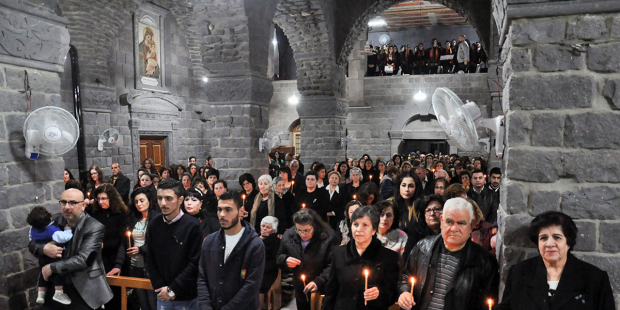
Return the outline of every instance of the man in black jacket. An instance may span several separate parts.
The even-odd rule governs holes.
[[[157,309],[179,308],[196,309],[195,300],[197,296],[197,290],[196,286],[202,234],[199,220],[183,212],[180,208],[186,194],[180,182],[170,178],[159,183],[157,194],[157,201],[162,213],[155,216],[150,220],[146,234],[146,244],[149,250],[145,257],[146,270],[157,295]]]
[[[218,215],[221,227],[219,231],[208,236],[203,243],[199,266],[198,283],[198,304],[201,310],[218,310],[222,309],[239,310],[255,310],[260,308],[259,290],[261,286],[265,263],[265,248],[263,242],[250,224],[241,220],[243,208],[240,196],[235,192],[227,191],[221,195],[218,204]]]
[[[122,173],[122,169],[118,163],[113,163],[111,166],[113,177],[113,184],[115,188],[118,192],[125,204],[129,206],[130,182],[129,178],[128,178]]]
[[[401,308],[408,310],[413,308],[417,310],[436,309],[454,310],[458,309],[481,310],[485,309],[485,302],[489,297],[497,301],[499,280],[498,265],[494,256],[479,245],[471,241],[472,223],[474,213],[472,204],[461,198],[452,198],[445,203],[441,220],[441,234],[427,237],[418,242],[407,258],[405,268],[400,280],[399,287],[400,295],[398,303]],[[411,277],[415,277],[415,284],[412,296],[411,292]]]

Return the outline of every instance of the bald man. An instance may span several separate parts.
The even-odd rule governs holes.
[[[52,242],[44,245],[38,245],[31,241],[28,247],[32,254],[38,257],[45,255],[52,258],[62,258],[62,260],[43,266],[42,271],[43,276],[46,280],[53,274],[60,274],[65,275],[66,281],[64,291],[71,299],[71,305],[62,305],[50,299],[53,294],[46,294],[46,300],[43,309],[97,309],[109,301],[113,295],[105,277],[105,273],[101,257],[101,252],[105,226],[84,212],[86,206],[83,193],[76,189],[68,189],[62,193],[59,203],[61,213],[53,216],[56,225],[63,229],[71,229],[74,237],[66,244],[64,249],[57,246]]]
[[[113,163],[111,166],[113,177],[113,184],[116,189],[123,200],[128,207],[129,205],[130,183],[129,177],[128,179],[122,172],[122,169],[118,163]]]

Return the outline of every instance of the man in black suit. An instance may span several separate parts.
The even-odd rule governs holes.
[[[130,180],[122,173],[120,165],[118,163],[114,163],[110,166],[113,174],[113,184],[116,189],[126,205],[129,205],[130,184]]]
[[[43,309],[75,309],[80,310],[95,309],[99,308],[110,300],[113,294],[107,282],[102,260],[101,253],[105,227],[99,222],[84,212],[86,205],[84,201],[84,195],[79,189],[68,189],[63,192],[59,201],[62,216],[54,216],[59,220],[58,225],[66,225],[74,232],[71,240],[65,244],[65,248],[59,247],[53,242],[41,246],[31,241],[28,248],[32,254],[38,257],[45,255],[52,258],[61,258],[63,259],[43,266],[41,272],[45,280],[53,274],[66,275],[66,283],[63,290],[71,298],[71,305],[65,306],[53,301],[50,294],[46,294],[46,301]]]

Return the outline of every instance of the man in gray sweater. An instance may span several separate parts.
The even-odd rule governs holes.
[[[457,61],[458,63],[454,72],[457,73],[461,71],[465,72],[466,70],[469,58],[469,46],[467,42],[465,41],[466,37],[464,34],[459,36],[459,41],[457,55]]]

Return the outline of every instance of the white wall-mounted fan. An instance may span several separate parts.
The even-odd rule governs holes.
[[[61,155],[67,152],[73,148],[77,142],[79,135],[79,127],[77,121],[69,111],[58,107],[49,106],[40,108],[32,112],[27,118],[23,127],[23,134],[26,140],[25,155],[29,159],[34,160],[38,158],[40,154],[47,155]]]
[[[102,152],[104,148],[107,148],[115,146],[122,146],[122,137],[116,129],[112,128],[105,130],[100,136],[99,140],[98,141],[98,150]]]
[[[290,133],[284,127],[280,125],[269,127],[262,136],[264,137],[259,139],[259,151],[262,152],[265,150],[270,151],[270,150],[279,146],[286,146],[290,144]]]
[[[489,152],[492,144],[490,138],[479,139],[477,132],[477,127],[487,128],[491,130],[495,133],[495,155],[501,158],[503,155],[504,147],[503,143],[504,133],[503,116],[499,116],[494,118],[481,118],[481,113],[479,108],[475,102],[467,102],[465,105],[458,96],[448,88],[437,88],[432,97],[432,105],[438,121],[447,135],[455,140],[461,149],[468,151],[472,151],[478,148],[481,142],[487,145],[487,152]]]

